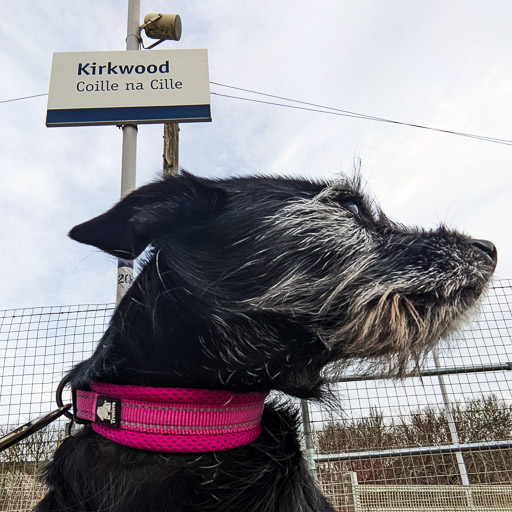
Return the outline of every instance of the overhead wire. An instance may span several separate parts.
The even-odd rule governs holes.
[[[37,97],[46,96],[49,94],[47,93],[42,93],[44,94],[39,94],[27,96],[16,98],[4,100],[0,100],[0,103],[5,103],[18,101],[28,99]]]
[[[288,102],[289,103],[281,103],[253,98],[231,95],[212,91],[211,94],[216,96],[285,108],[289,108],[306,111],[372,121],[405,126],[409,127],[480,140],[505,145],[512,145],[512,140],[481,135],[451,130],[434,127],[391,119],[338,108],[315,103],[262,92],[254,90],[211,81],[210,84],[216,86]],[[4,100],[0,100],[0,104],[5,103],[19,101],[48,95],[48,93],[39,94]]]
[[[211,94],[236,99],[278,106],[283,107],[299,109],[321,113],[381,122],[405,126],[471,138],[484,141],[507,145],[512,145],[512,140],[492,137],[439,128],[413,123],[405,122],[356,112],[323,105],[270,94],[220,83],[216,82],[209,82],[213,85],[232,89],[272,98],[278,99],[301,105],[307,105],[307,108],[299,106],[266,101],[212,92]]]

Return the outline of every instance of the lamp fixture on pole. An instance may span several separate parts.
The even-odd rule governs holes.
[[[151,13],[144,16],[144,23],[139,28],[140,30],[144,30],[147,37],[153,39],[158,39],[158,41],[144,49],[149,49],[153,48],[165,40],[173,40],[177,41],[181,39],[182,28],[181,19],[178,14],[171,14]]]

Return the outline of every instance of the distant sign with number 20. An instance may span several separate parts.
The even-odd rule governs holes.
[[[173,50],[55,53],[53,59],[46,123],[49,126],[98,125],[140,123],[211,121],[207,50]]]

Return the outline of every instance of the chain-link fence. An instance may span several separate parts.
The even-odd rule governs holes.
[[[325,493],[338,510],[347,512],[400,511],[512,511],[512,280],[495,282],[475,320],[441,346],[438,355],[428,360],[417,376],[398,381],[381,378],[377,375],[345,374],[332,386],[333,395],[325,404],[303,403],[306,455]],[[54,408],[54,392],[64,373],[91,353],[104,330],[113,311],[113,305],[105,304],[0,311],[0,434]],[[43,491],[36,479],[37,471],[51,455],[63,433],[64,421],[53,424],[0,455],[0,511],[28,511]]]

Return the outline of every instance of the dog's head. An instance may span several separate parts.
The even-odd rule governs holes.
[[[140,188],[102,215],[73,228],[69,236],[123,258],[136,258],[149,246],[140,275],[119,306],[110,328],[88,367],[86,380],[101,378],[126,383],[220,387],[235,389],[280,389],[299,396],[314,395],[321,381],[320,370],[329,361],[376,358],[391,364],[399,374],[404,371],[410,358],[417,359],[451,330],[479,298],[496,266],[496,250],[490,242],[475,240],[442,227],[434,231],[408,229],[390,222],[363,194],[356,179],[331,184],[297,179],[249,178],[212,181],[185,174]]]

